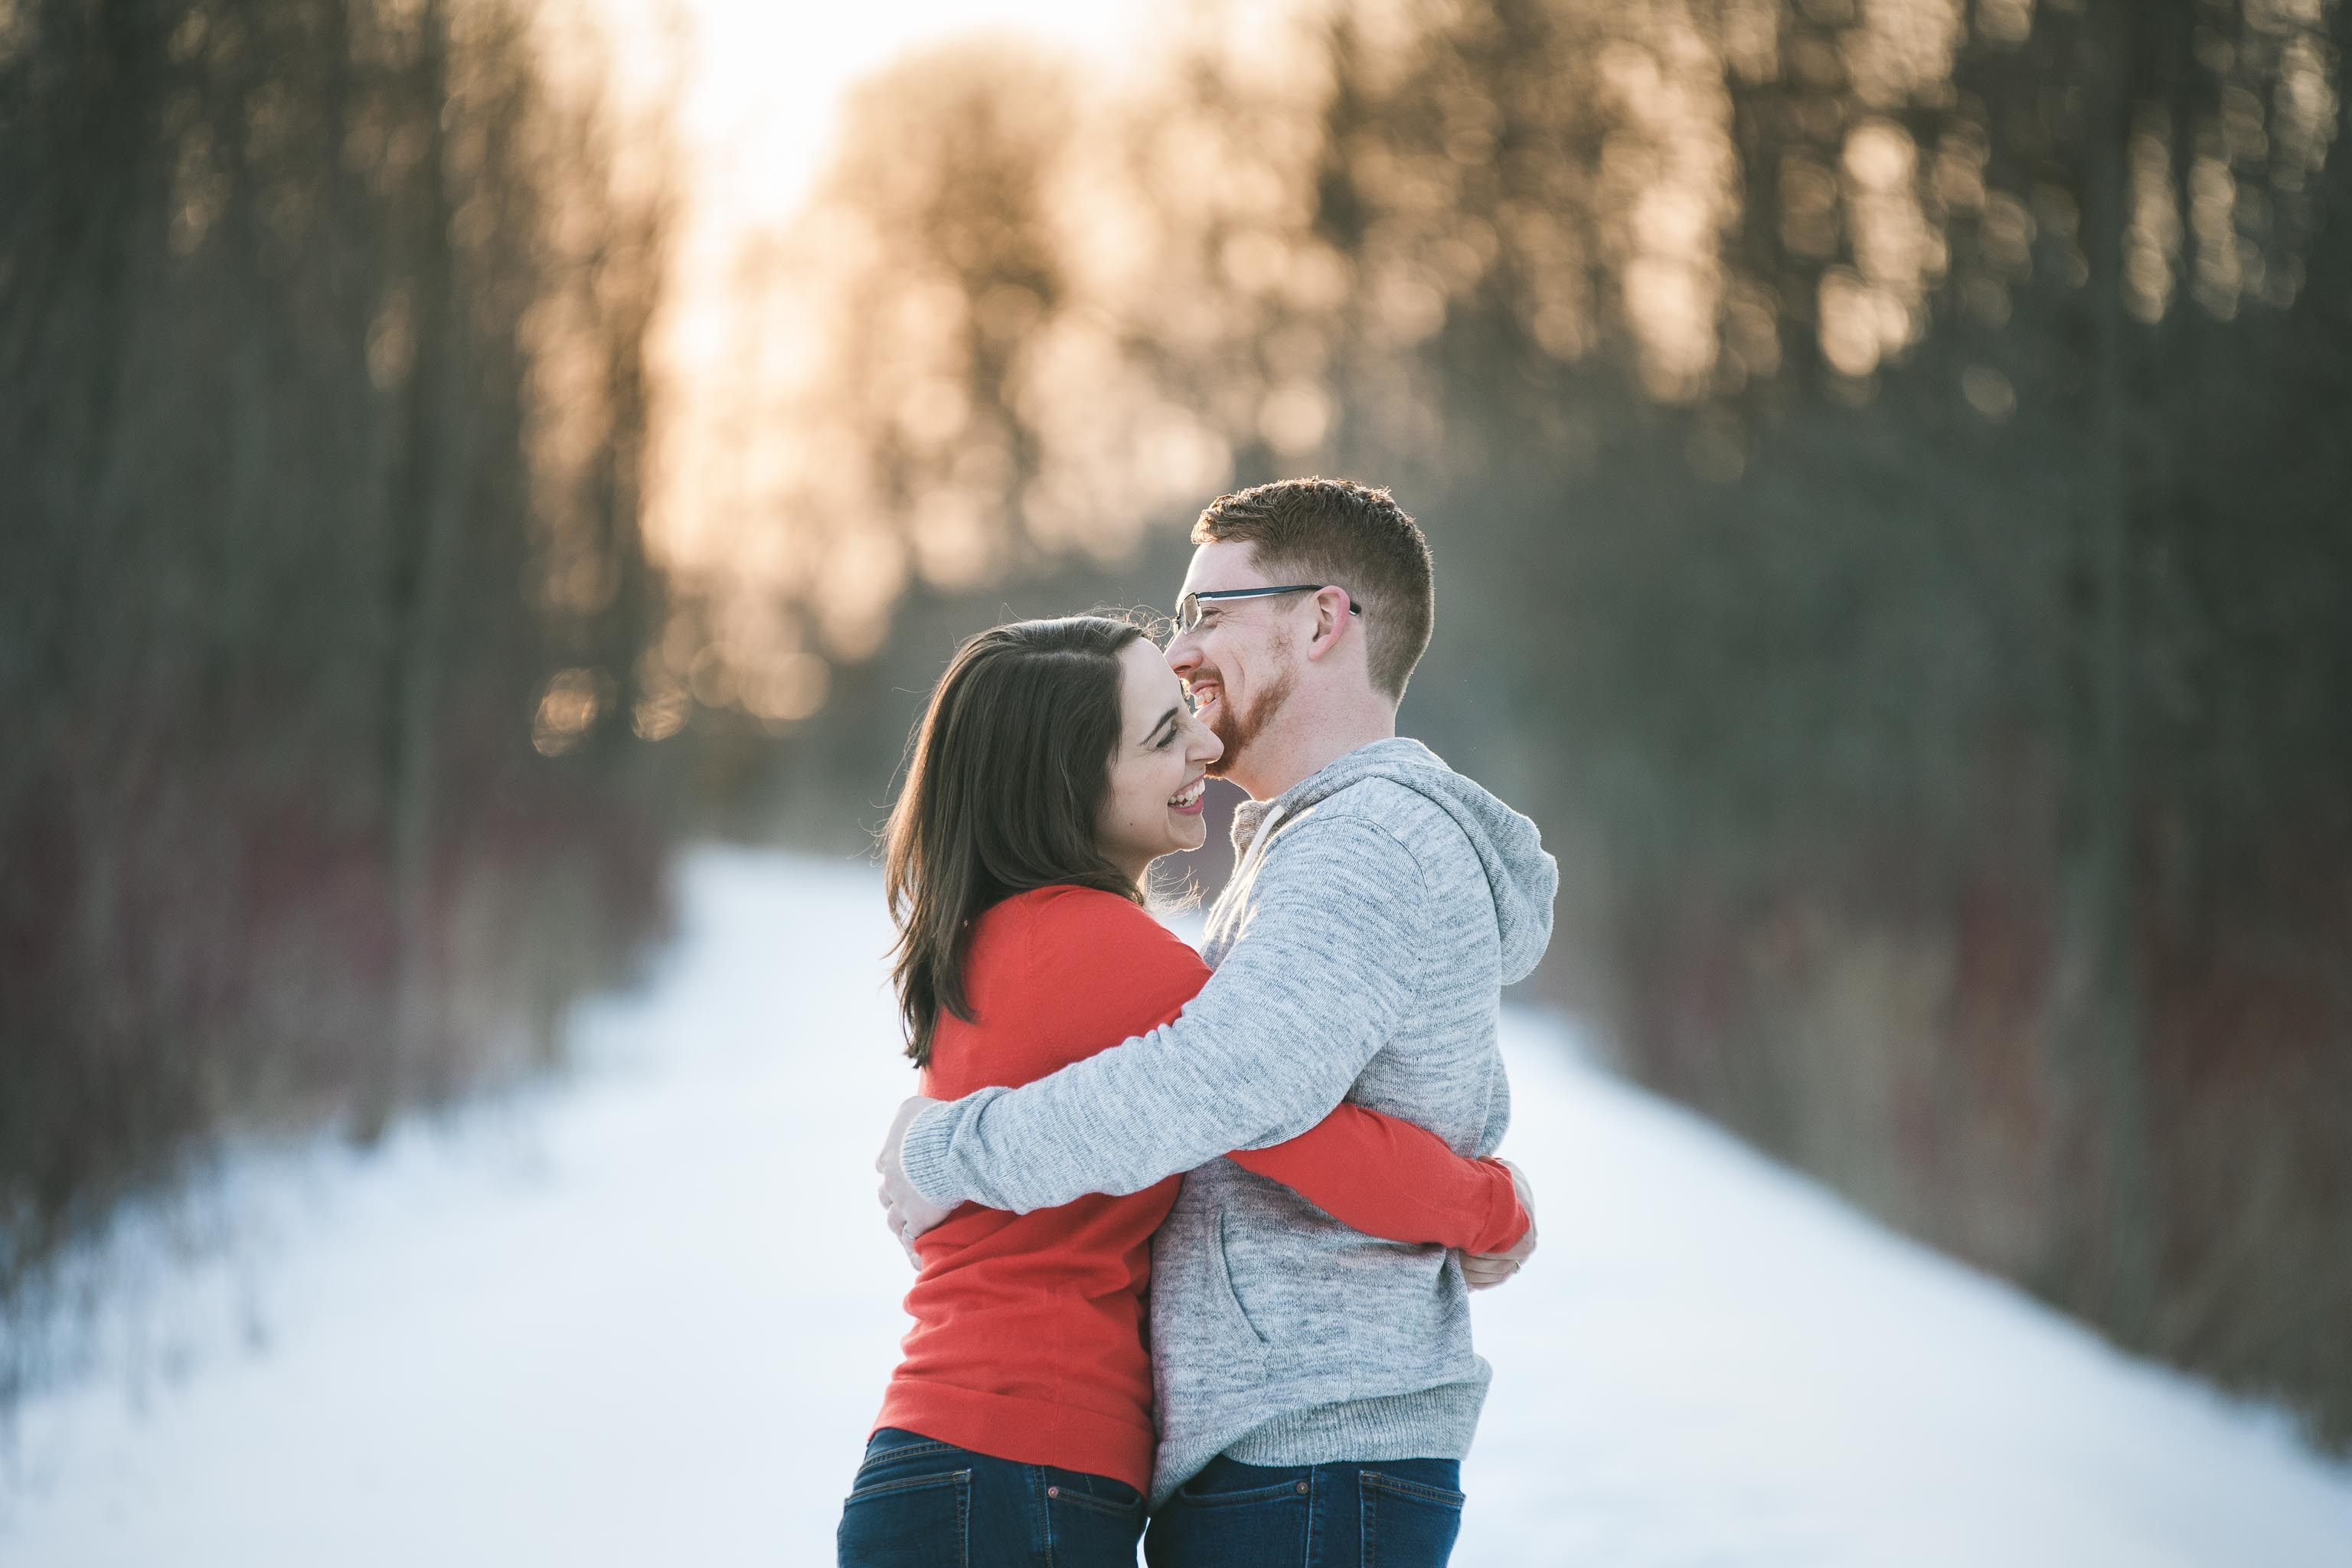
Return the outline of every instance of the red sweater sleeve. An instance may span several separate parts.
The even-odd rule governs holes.
[[[1440,1244],[1472,1253],[1500,1253],[1517,1243],[1529,1226],[1507,1169],[1499,1161],[1474,1159],[1457,1154],[1433,1133],[1415,1124],[1344,1102],[1321,1122],[1295,1139],[1265,1149],[1235,1152],[1227,1157],[1248,1170],[1289,1187],[1341,1222],[1369,1235],[1400,1242]]]

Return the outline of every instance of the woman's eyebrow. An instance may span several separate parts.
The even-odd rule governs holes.
[[[1178,710],[1172,707],[1160,718],[1143,738],[1141,743],[1145,745],[1150,745],[1163,730],[1170,726],[1176,717]]]

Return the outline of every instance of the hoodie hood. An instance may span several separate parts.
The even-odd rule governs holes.
[[[1501,971],[1504,984],[1516,983],[1531,972],[1549,946],[1558,883],[1557,862],[1543,849],[1537,826],[1481,786],[1454,771],[1419,741],[1400,737],[1371,742],[1344,755],[1271,802],[1245,801],[1235,808],[1232,837],[1238,865],[1271,816],[1276,827],[1312,805],[1355,784],[1374,779],[1385,780],[1418,794],[1449,814],[1478,857],[1492,897],[1501,940]]]

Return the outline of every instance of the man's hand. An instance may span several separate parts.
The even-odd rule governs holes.
[[[913,1247],[915,1239],[944,1221],[953,1211],[928,1201],[909,1182],[903,1168],[902,1147],[908,1127],[923,1110],[942,1101],[919,1095],[903,1101],[895,1117],[875,1166],[883,1178],[878,1192],[889,1227],[919,1270],[921,1263]]]
[[[1513,1163],[1502,1162],[1511,1173],[1517,1197],[1529,1222],[1526,1234],[1513,1247],[1501,1254],[1483,1255],[1465,1254],[1462,1259],[1463,1274],[1469,1288],[1475,1290],[1493,1288],[1514,1275],[1535,1250],[1538,1239],[1531,1184],[1523,1171]]]

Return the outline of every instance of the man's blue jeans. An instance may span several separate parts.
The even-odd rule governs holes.
[[[835,1541],[839,1568],[1132,1568],[1143,1519],[1143,1500],[1132,1487],[1108,1478],[995,1458],[887,1426],[874,1434],[844,1509]]]
[[[1272,1468],[1249,1465],[1217,1458],[1153,1516],[1144,1547],[1149,1568],[1443,1568],[1457,1536],[1464,1502],[1456,1460],[1419,1459]]]

